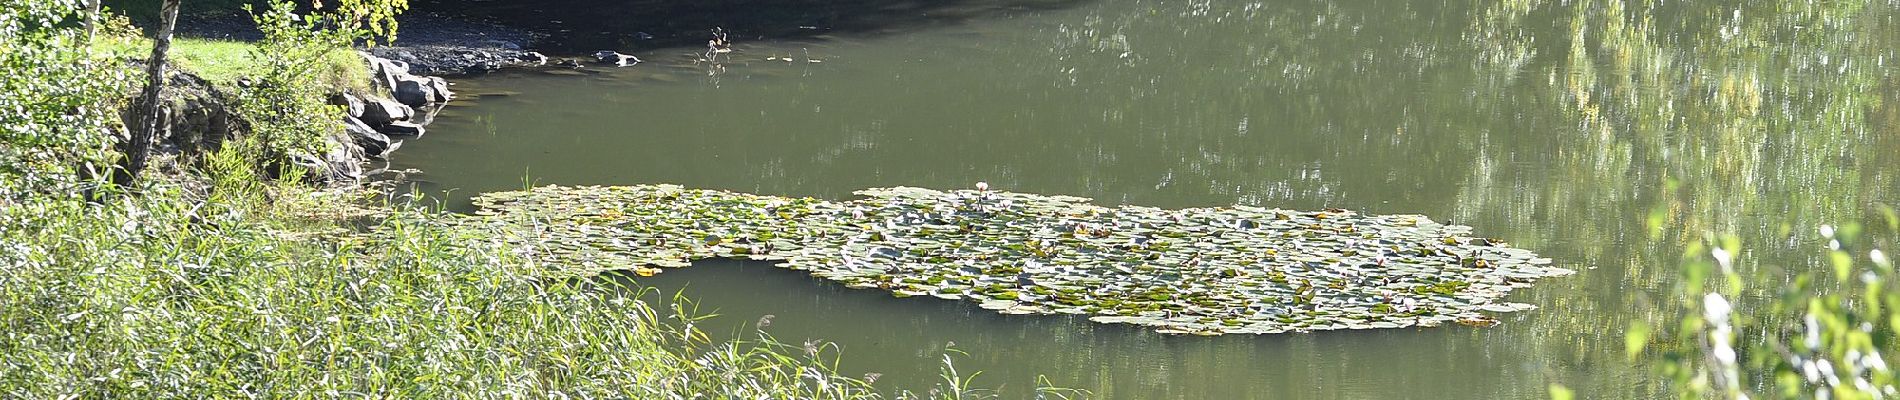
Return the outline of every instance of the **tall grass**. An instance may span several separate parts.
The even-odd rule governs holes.
[[[235,196],[204,204],[170,185],[156,184],[138,196],[114,196],[106,203],[33,198],[0,211],[0,266],[0,355],[0,398],[388,397],[399,398],[655,398],[882,399],[868,382],[837,375],[834,354],[778,343],[762,333],[755,340],[711,344],[682,323],[697,318],[686,310],[657,311],[626,290],[601,290],[598,283],[538,279],[532,253],[506,248],[480,232],[458,231],[430,221],[439,217],[417,209],[382,209],[370,236],[326,228],[312,210],[348,209],[350,195],[267,182],[259,196]],[[972,398],[967,381],[951,375],[950,385],[920,394],[899,391],[898,398]],[[317,203],[277,208],[259,202],[288,200]]]

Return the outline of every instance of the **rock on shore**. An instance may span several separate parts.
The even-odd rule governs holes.
[[[411,64],[363,53],[367,67],[371,72],[377,93],[360,97],[356,94],[338,93],[331,97],[332,104],[343,106],[347,112],[343,122],[354,142],[362,147],[366,156],[373,158],[382,158],[401,146],[401,139],[421,137],[426,131],[424,127],[435,113],[454,96],[447,81],[440,77],[411,74]]]

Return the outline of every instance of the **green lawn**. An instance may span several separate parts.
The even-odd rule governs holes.
[[[174,40],[169,57],[175,68],[190,72],[215,84],[229,88],[241,78],[254,78],[265,70],[255,53],[260,48],[249,42],[215,39],[179,38]],[[330,54],[321,77],[324,84],[333,87],[346,87],[357,93],[368,92],[369,74],[363,61],[352,51],[339,49]],[[151,46],[150,39],[100,36],[94,43],[96,54],[105,59],[143,59],[149,57]]]

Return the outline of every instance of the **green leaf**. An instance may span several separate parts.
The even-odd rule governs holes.
[[[1560,384],[1551,383],[1548,388],[1550,396],[1552,400],[1572,400],[1576,397],[1574,391]]]
[[[1887,205],[1880,205],[1878,208],[1888,226],[1890,232],[1900,232],[1900,212],[1896,212],[1894,207]]]
[[[1646,221],[1650,238],[1654,239],[1660,237],[1662,232],[1666,217],[1666,209],[1662,207],[1658,206],[1649,211]]]
[[[1837,279],[1843,280],[1847,280],[1852,271],[1852,265],[1853,263],[1852,256],[1842,251],[1832,251],[1830,254],[1830,262],[1833,267]]]
[[[1625,333],[1625,349],[1628,357],[1633,360],[1643,352],[1649,340],[1651,334],[1650,329],[1646,324],[1640,321],[1634,321]]]

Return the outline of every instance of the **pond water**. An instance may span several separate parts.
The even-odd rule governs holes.
[[[786,19],[794,36],[735,35],[738,50],[716,63],[695,62],[695,48],[627,48],[649,62],[629,69],[513,72],[457,80],[460,98],[391,162],[459,209],[473,193],[547,184],[674,184],[768,194],[843,199],[856,189],[898,185],[965,189],[979,181],[1010,191],[1088,196],[1105,205],[1188,207],[1244,204],[1297,209],[1342,208],[1372,213],[1414,213],[1452,221],[1550,257],[1578,274],[1544,280],[1507,298],[1542,308],[1500,315],[1502,326],[1184,338],[1061,316],[1000,316],[970,304],[854,290],[761,263],[710,261],[638,281],[687,296],[722,315],[705,326],[715,333],[744,332],[763,315],[774,315],[769,332],[788,343],[820,338],[840,345],[846,373],[881,373],[880,387],[921,387],[937,380],[937,361],[948,344],[970,353],[956,364],[1016,397],[1039,376],[1110,399],[1315,398],[1544,398],[1549,383],[1562,383],[1586,398],[1656,398],[1664,385],[1624,353],[1622,331],[1634,321],[1672,321],[1682,301],[1672,283],[1683,246],[1708,231],[1737,233],[1748,245],[1742,267],[1772,275],[1813,265],[1815,225],[1870,220],[1874,205],[1893,204],[1900,191],[1900,89],[1890,71],[1900,34],[1891,3],[1821,2],[1806,4],[1700,1],[1580,1],[1242,2],[1109,0],[1068,2],[946,1],[941,9],[891,1],[870,15],[952,13],[958,17],[829,28],[830,19]]]

